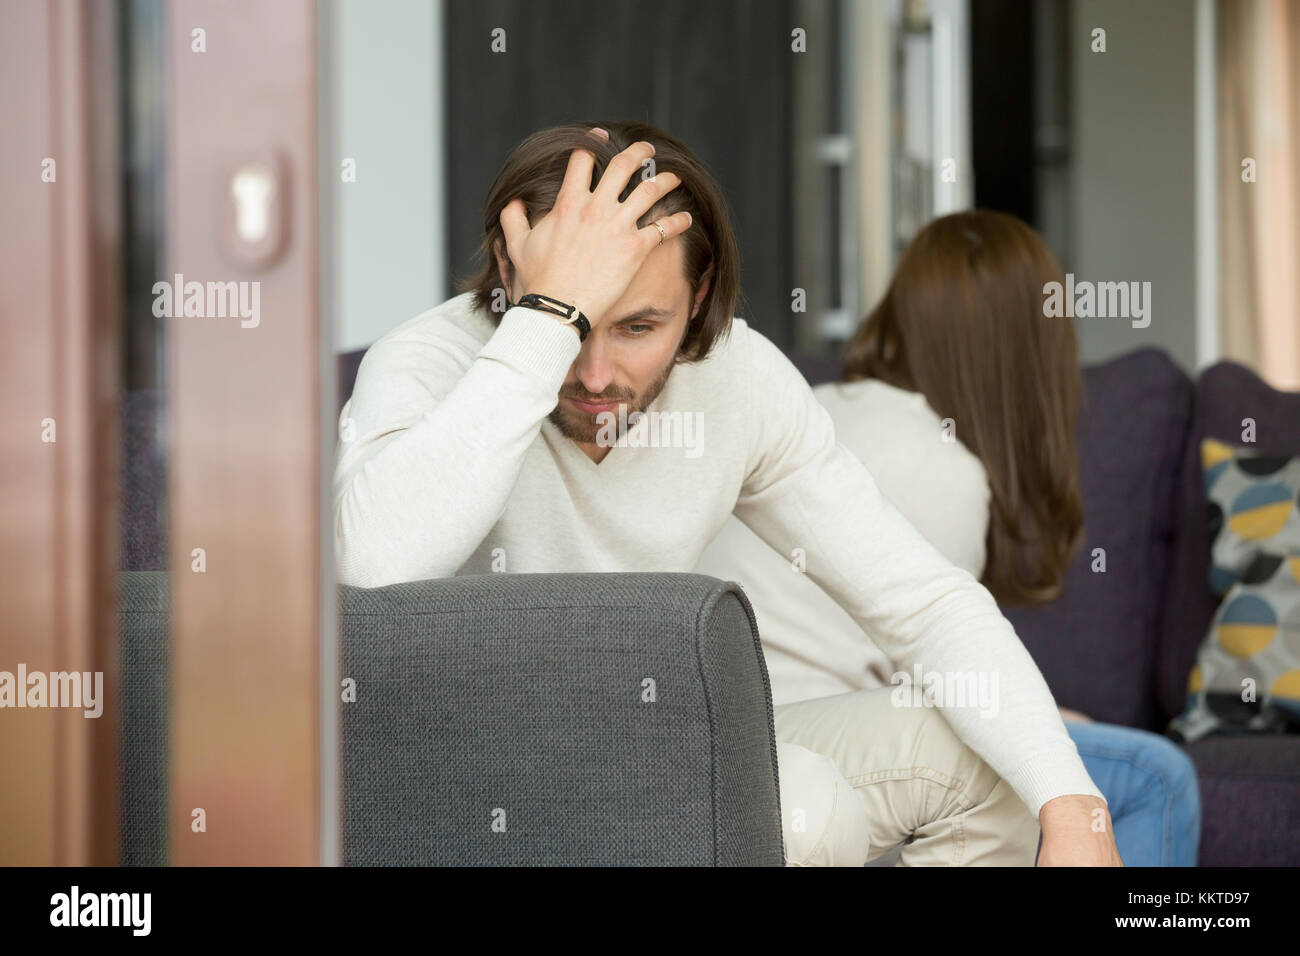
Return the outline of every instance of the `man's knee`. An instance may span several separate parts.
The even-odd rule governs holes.
[[[933,785],[941,787],[947,797],[924,802],[928,816],[917,821],[920,826],[937,825],[942,828],[945,821],[960,818],[963,847],[959,855],[962,865],[981,865],[985,864],[1033,866],[1041,837],[1038,821],[1009,784],[960,738],[938,708],[910,708],[911,715],[903,724],[912,736],[917,765],[941,775],[939,779],[930,778]]]
[[[862,865],[869,855],[870,843],[864,805],[832,760],[798,745],[778,741],[778,774],[787,865],[808,866]]]
[[[977,803],[986,800],[1001,781],[999,775],[957,734],[940,709],[931,707],[899,708],[909,715],[900,726],[909,736],[915,765],[943,775],[945,783],[965,800]]]

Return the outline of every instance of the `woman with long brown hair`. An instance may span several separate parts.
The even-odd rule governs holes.
[[[861,458],[885,495],[942,554],[977,578],[1003,606],[1038,606],[1059,596],[1072,557],[1081,543],[1084,518],[1074,435],[1083,386],[1071,320],[1044,316],[1045,284],[1063,281],[1060,268],[1042,238],[1018,218],[1001,212],[978,210],[943,216],[923,228],[904,253],[884,298],[864,321],[847,347],[842,380],[813,389],[833,420],[837,439]],[[707,550],[696,570],[743,584],[756,612],[778,713],[786,719],[796,703],[905,681],[889,659],[808,576],[733,518]],[[1192,762],[1170,740],[1143,730],[1095,723],[1077,712],[1061,710],[1072,740],[1108,804],[1121,857],[1129,865],[1194,865],[1199,833],[1199,800]],[[876,784],[873,779],[846,780],[818,754],[785,739],[778,756],[793,772],[782,774],[782,805],[816,801],[798,783],[829,772],[850,809],[855,791]],[[819,863],[825,842],[817,835],[793,837],[795,862]]]

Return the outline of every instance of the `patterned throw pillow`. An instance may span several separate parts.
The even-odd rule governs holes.
[[[1300,729],[1300,555],[1281,556],[1262,555],[1244,572],[1240,581],[1234,584],[1217,612],[1189,679],[1187,710],[1171,722],[1170,735],[1187,743],[1212,733],[1277,732]]]
[[[1202,441],[1201,450],[1209,509],[1211,548],[1210,586],[1215,594],[1224,595],[1260,554],[1283,555],[1300,554],[1300,457],[1264,456],[1211,439]]]
[[[1187,710],[1171,722],[1168,734],[1187,743],[1213,733],[1277,732],[1300,728],[1300,458],[1264,456],[1209,439],[1201,445],[1209,507],[1211,547],[1210,585],[1215,593],[1226,595],[1215,616],[1188,681]]]

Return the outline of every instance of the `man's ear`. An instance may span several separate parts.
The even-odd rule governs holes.
[[[699,289],[697,290],[693,299],[690,319],[687,321],[694,321],[697,316],[702,303],[709,291],[714,269],[711,262],[701,280]]]
[[[494,241],[493,249],[494,257],[497,263],[498,275],[509,299],[513,300],[512,284],[513,274],[513,267],[504,249],[504,242],[500,238]]]

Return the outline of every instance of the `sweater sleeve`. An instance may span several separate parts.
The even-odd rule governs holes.
[[[951,676],[984,672],[997,681],[992,707],[941,705],[944,716],[960,738],[1010,784],[1036,817],[1045,802],[1066,794],[1102,795],[1085,770],[1041,673],[988,592],[972,575],[948,562],[881,493],[864,464],[836,440],[831,419],[796,368],[770,341],[754,332],[750,368],[751,445],[747,473],[734,513],[781,555],[804,554],[808,576],[840,604],[904,671]]]
[[[509,308],[487,344],[474,356],[449,341],[400,334],[382,339],[363,357],[352,397],[340,417],[348,426],[342,433],[334,481],[335,547],[339,582],[368,588],[455,574],[499,520],[543,419],[556,407],[561,385],[582,345],[576,331],[533,309]]]

